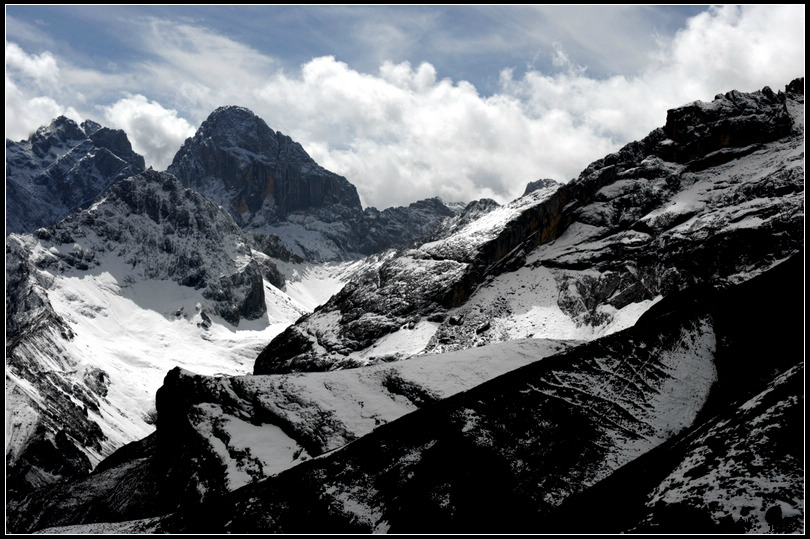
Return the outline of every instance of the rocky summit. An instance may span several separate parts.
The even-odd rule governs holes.
[[[56,225],[7,238],[7,440],[7,529],[15,533],[804,533],[804,406],[803,297],[795,292],[804,283],[804,79],[796,79],[782,91],[732,92],[671,109],[664,126],[593,163],[567,184],[545,179],[530,182],[522,196],[505,205],[482,199],[463,205],[428,199],[403,208],[363,209],[349,181],[316,166],[301,147],[241,107],[218,108],[181,150],[168,173],[148,172],[114,184],[95,204]],[[147,370],[163,379],[150,411],[138,378]],[[339,262],[392,246],[397,248],[364,259]],[[106,344],[112,334],[127,344],[125,349]]]
[[[74,212],[87,207],[110,186],[117,181],[144,171],[145,165],[143,157],[134,152],[124,131],[110,129],[88,120],[79,125],[62,115],[47,126],[41,127],[26,140],[15,142],[6,140],[6,235],[13,232],[32,232],[39,228],[53,225]]]
[[[205,195],[227,210],[239,226],[255,233],[277,235],[296,256],[318,261],[355,258],[406,245],[431,231],[441,220],[456,213],[438,199],[425,200],[400,208],[389,208],[382,211],[372,208],[363,209],[356,189],[347,179],[321,167],[308,155],[301,145],[282,133],[274,131],[261,119],[244,107],[229,106],[216,109],[201,125],[194,137],[187,139],[168,168],[184,185]]]
[[[317,165],[301,146],[288,137],[269,128],[266,123],[246,108],[232,106],[218,108],[202,124],[193,138],[187,139],[167,170],[179,178],[185,186],[201,192],[224,207],[240,225],[256,229],[286,219],[289,215],[309,210],[319,213],[335,206],[334,211],[361,211],[361,204],[356,189],[343,177],[328,171]]]

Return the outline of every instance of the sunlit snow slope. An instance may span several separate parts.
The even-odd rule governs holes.
[[[294,321],[343,286],[359,263],[324,266],[286,264],[289,295],[269,284],[256,260],[263,257],[247,247],[247,239],[226,213],[196,193],[185,189],[170,175],[149,172],[118,183],[93,207],[35,235],[11,235],[7,241],[6,452],[13,484],[43,485],[62,477],[84,473],[123,444],[142,438],[154,430],[155,394],[168,371],[177,366],[207,375],[251,373],[254,360],[265,344]]]

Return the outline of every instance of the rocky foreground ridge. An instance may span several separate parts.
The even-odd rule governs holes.
[[[236,421],[274,420],[272,391],[250,397],[250,386],[307,383],[280,377],[256,376],[228,381],[175,372],[168,375],[160,402],[166,423],[160,424],[155,435],[118,452],[83,481],[65,484],[24,502],[15,513],[14,526],[24,530],[69,525],[49,531],[86,532],[110,530],[104,522],[121,522],[111,529],[122,532],[360,532],[561,532],[582,531],[733,532],[802,531],[804,525],[802,451],[803,359],[800,339],[802,302],[789,288],[803,272],[801,254],[746,283],[718,291],[702,286],[661,300],[631,328],[532,363],[446,399],[422,402],[416,411],[386,424],[341,449],[229,492],[210,481],[219,473],[231,477],[240,458],[260,455],[267,442],[238,450]],[[216,459],[216,451],[197,452],[202,441],[233,444]],[[329,418],[312,416],[320,434],[329,436]],[[751,312],[775,313],[766,322],[750,316]],[[508,343],[499,343],[500,355],[508,355]]]

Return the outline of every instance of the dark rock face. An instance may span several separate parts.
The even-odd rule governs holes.
[[[278,236],[270,234],[253,233],[250,236],[253,242],[253,249],[263,253],[270,257],[286,262],[290,262],[301,263],[305,261],[301,258],[288,250],[282,240]]]
[[[672,152],[662,152],[662,157],[682,164],[692,162],[691,168],[696,171],[732,159],[736,152],[715,154],[727,148],[741,148],[755,144],[773,141],[788,135],[792,128],[792,121],[785,107],[785,94],[776,94],[767,86],[761,91],[749,94],[735,91],[717,95],[712,103],[697,102],[668,111],[667,120],[664,130],[667,137],[677,144],[670,147]]]
[[[361,205],[356,190],[347,180],[318,166],[299,144],[283,134],[272,131],[265,122],[246,109],[239,107],[221,107],[212,113],[192,138],[187,139],[167,170],[178,177],[184,185],[205,194],[227,209],[238,223],[243,226],[250,224],[265,205],[265,199],[271,197],[266,210],[273,210],[268,217],[283,220],[291,213],[312,209],[319,209],[338,204],[359,212]]]
[[[156,468],[138,466],[139,461],[154,453],[154,436],[121,448],[108,459],[111,463],[126,458],[125,464],[118,466],[100,465],[91,475],[79,479],[74,483],[56,483],[46,490],[35,491],[26,497],[8,502],[9,514],[7,521],[8,530],[15,531],[40,529],[52,523],[73,522],[85,520],[116,521],[126,519],[127,515],[144,514],[160,514],[163,498],[153,491],[147,496],[138,495],[146,480],[156,483],[166,479],[165,475],[160,477]],[[58,500],[59,504],[43,506],[42,502],[45,492],[51,501]],[[87,500],[95,500],[92,506],[87,505]],[[134,503],[137,497],[139,504],[136,508]],[[76,490],[70,487],[78,485]]]
[[[143,157],[133,151],[124,131],[110,129],[88,120],[79,125],[66,117],[59,117],[46,127],[41,127],[26,141],[14,142],[6,140],[6,189],[7,211],[6,234],[14,232],[31,232],[41,227],[51,226],[75,211],[86,208],[113,183],[143,171],[145,166]]]
[[[415,240],[429,234],[443,221],[456,215],[454,211],[449,208],[438,198],[432,198],[415,202],[406,207],[398,207],[388,208],[380,212],[374,208],[367,208],[364,212],[359,231],[360,242],[359,251],[363,254],[368,255],[380,252],[390,248],[397,248],[406,246]]]
[[[52,438],[46,436],[44,431],[40,429],[25,448],[6,469],[6,498],[12,512],[17,510],[16,504],[23,494],[38,488],[48,488],[58,481],[83,477],[91,471],[91,464],[87,456],[76,447],[74,440],[63,430],[58,431]]]
[[[708,104],[695,104],[671,111],[667,126],[590,165],[577,179],[564,186],[542,180],[529,186],[527,195],[506,206],[476,213],[477,219],[465,223],[463,217],[448,221],[429,242],[403,252],[379,268],[378,275],[347,287],[322,308],[277,337],[256,360],[256,374],[357,366],[351,355],[404,326],[425,319],[444,319],[426,351],[453,350],[502,339],[503,331],[479,331],[482,326],[501,320],[505,326],[519,313],[521,290],[510,289],[509,279],[521,272],[533,283],[548,274],[554,278],[558,308],[579,326],[603,327],[612,322],[616,310],[700,283],[724,284],[744,280],[798,251],[803,243],[803,128],[791,120],[803,110],[803,96],[792,92],[775,94],[766,89],[749,95],[732,92]]]
[[[240,227],[253,232],[278,236],[295,256],[318,261],[359,257],[406,245],[431,230],[444,218],[455,213],[438,199],[423,200],[404,208],[389,208],[381,212],[373,208],[363,210],[355,187],[343,177],[322,168],[292,139],[269,128],[264,121],[245,108],[231,106],[217,108],[201,126],[193,138],[188,138],[168,169],[188,187],[197,190],[226,209]]]

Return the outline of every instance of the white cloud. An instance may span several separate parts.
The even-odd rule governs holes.
[[[72,107],[63,106],[50,97],[38,95],[30,95],[20,89],[7,75],[5,81],[5,124],[6,138],[16,141],[26,139],[40,126],[47,125],[55,118],[62,115],[66,116],[77,122],[81,122],[81,115]]]
[[[382,207],[410,202],[419,197],[439,195],[454,200],[467,200],[484,196],[507,200],[538,176],[538,156],[556,151],[555,136],[526,116],[518,100],[505,96],[481,97],[470,84],[435,79],[435,69],[427,63],[414,68],[408,64],[383,64],[380,77],[358,73],[332,57],[316,58],[303,66],[300,77],[278,76],[265,86],[253,108],[278,130],[279,124],[294,126],[290,135],[300,140],[316,140],[319,144],[307,147],[319,163],[346,176],[355,183],[365,202]]]
[[[59,77],[59,70],[56,59],[50,52],[46,51],[38,55],[30,55],[26,53],[17,45],[13,43],[6,42],[5,60],[7,73],[16,71],[18,75],[29,80],[39,86],[47,86],[55,84]]]
[[[13,140],[27,139],[39,126],[49,124],[56,116],[65,115],[75,120],[78,115],[72,107],[64,106],[48,94],[53,94],[52,89],[58,84],[60,71],[56,58],[47,51],[39,55],[28,54],[15,43],[6,42],[5,106],[6,110],[5,119],[6,137]]]
[[[126,132],[134,150],[146,157],[146,164],[163,171],[171,162],[173,157],[186,138],[193,136],[195,129],[189,122],[178,116],[177,111],[166,109],[154,101],[150,102],[145,96],[139,94],[126,97],[107,107],[102,108],[105,117],[111,127],[122,129]]]
[[[691,19],[686,27],[667,42],[662,42],[651,63],[636,76],[617,76],[601,79],[592,78],[579,66],[573,64],[563,50],[556,48],[553,54],[563,71],[553,74],[532,71],[516,81],[508,70],[501,75],[501,92],[518,98],[525,106],[526,114],[545,125],[554,116],[567,115],[558,135],[574,141],[579,137],[590,136],[613,145],[640,138],[665,122],[667,109],[698,99],[709,100],[716,94],[734,89],[751,92],[769,84],[779,89],[795,77],[804,75],[804,45],[804,25],[803,8],[764,6],[725,6],[707,11]]]
[[[788,81],[804,73],[805,51],[805,9],[803,5],[783,6],[753,5],[715,7],[690,19],[686,28],[678,32],[671,44],[660,51],[651,73],[661,82],[690,81],[690,86],[710,97],[719,91],[716,87],[746,91],[757,89],[769,81]]]
[[[74,67],[51,54],[28,55],[18,47],[12,51],[13,76],[52,83],[49,73],[56,73],[64,88],[39,105],[39,111],[62,109],[57,103],[66,103],[80,110],[97,98],[100,88],[118,90],[112,104],[101,103],[107,121],[126,130],[135,147],[157,168],[164,168],[193,128],[185,118],[199,124],[216,106],[235,104],[249,107],[270,125],[299,141],[321,165],[345,176],[357,186],[364,203],[382,208],[436,195],[455,201],[491,197],[503,202],[521,194],[527,182],[546,176],[565,181],[577,175],[590,162],[665,123],[666,109],[735,88],[748,92],[768,84],[777,89],[804,72],[804,6],[729,6],[712,9],[691,19],[688,25],[668,40],[657,35],[658,48],[635,58],[650,57],[644,68],[606,78],[592,77],[588,66],[575,63],[564,44],[544,50],[549,66],[556,58],[557,72],[529,71],[518,77],[504,68],[496,94],[483,97],[470,83],[445,79],[431,63],[381,62],[377,74],[363,73],[330,56],[311,59],[295,70],[283,71],[278,63],[255,49],[201,27],[153,19],[143,24],[143,61],[115,75]],[[34,120],[22,112],[32,99],[43,95],[33,84],[14,86],[10,102],[7,68],[7,137],[9,132],[9,108],[16,124]],[[88,99],[87,105],[78,100],[79,93]]]

